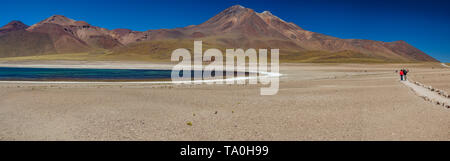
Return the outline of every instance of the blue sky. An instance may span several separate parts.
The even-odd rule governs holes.
[[[305,29],[341,38],[348,38],[367,39],[383,41],[389,41],[404,40],[414,46],[443,62],[450,62],[450,0],[303,0],[294,1],[280,0],[250,0],[246,1],[230,0],[146,0],[86,0],[68,1],[46,0],[6,0],[1,2],[0,11],[0,24],[5,24],[12,20],[20,20],[26,24],[31,25],[55,14],[64,15],[75,20],[83,20],[93,25],[104,27],[109,29],[124,28],[141,31],[152,29],[184,27],[189,25],[202,23],[223,10],[233,5],[239,4],[259,12],[267,10],[286,21],[294,23]]]

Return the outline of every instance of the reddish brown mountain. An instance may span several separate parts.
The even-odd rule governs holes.
[[[257,13],[251,9],[245,8],[239,5],[235,5],[223,11],[202,24],[195,26],[186,30],[191,31],[200,32],[209,35],[235,34],[248,37],[264,37],[285,38],[277,29],[272,27],[261,18],[258,13]]]
[[[54,47],[58,53],[69,53],[89,51],[90,49],[89,45],[85,42],[75,36],[74,33],[67,28],[63,26],[59,25],[64,23],[56,24],[58,23],[48,23],[53,21],[54,19],[53,18],[49,18],[37,24],[33,25],[27,29],[28,32],[35,33],[39,33],[48,35],[53,43]],[[62,22],[59,19],[58,22]]]
[[[54,40],[56,44],[57,48],[62,50],[66,48],[73,51],[72,47],[73,48],[77,48],[81,50],[92,48],[96,48],[111,49],[122,45],[119,41],[112,36],[112,32],[106,29],[94,26],[91,25],[83,21],[76,21],[60,15],[54,15],[26,29],[31,32],[37,32],[50,34]]]
[[[29,26],[26,25],[20,21],[11,21],[11,22],[4,26],[0,28],[0,35],[5,34],[9,32],[23,30],[27,29]]]
[[[288,61],[311,62],[356,62],[360,61],[391,62],[436,61],[435,59],[403,41],[387,42],[353,39],[342,39],[305,30],[295,24],[282,20],[268,11],[258,13],[251,9],[238,5],[228,8],[201,24],[188,26],[183,28],[151,30],[142,32],[125,29],[109,30],[91,25],[83,21],[76,21],[60,15],[52,16],[30,27],[18,22],[11,23],[0,29],[0,34],[18,30],[46,35],[50,40],[56,53],[81,52],[97,49],[113,50],[113,55],[130,54],[142,56],[151,55],[166,59],[170,54],[170,50],[185,46],[188,41],[201,40],[210,46],[220,48],[279,48],[281,52],[281,59]],[[14,40],[8,36],[2,39],[14,44]],[[9,55],[4,53],[0,52],[0,56]]]
[[[13,21],[0,28],[0,57],[10,57],[21,56],[38,55],[48,53],[54,53],[56,52],[50,38],[47,34],[34,33],[26,31],[29,26],[26,25],[19,21]]]

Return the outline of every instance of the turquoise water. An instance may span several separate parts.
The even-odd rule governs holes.
[[[0,81],[132,81],[159,80],[170,80],[172,71],[170,70],[140,69],[93,69],[71,68],[32,68],[10,67],[0,67]],[[191,76],[194,76],[194,71],[191,71]],[[212,72],[212,76],[214,76],[216,72]],[[182,72],[180,72],[180,76],[183,76]],[[235,71],[235,76],[237,73]]]
[[[0,67],[0,80],[6,80],[11,81],[15,80],[20,81],[33,81],[56,80],[63,80],[96,81],[100,80],[105,81],[112,81],[135,80],[140,80],[163,79],[171,79],[171,70],[135,69],[88,69],[66,68],[27,68],[5,67]]]

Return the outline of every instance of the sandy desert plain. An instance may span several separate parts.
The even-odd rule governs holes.
[[[399,81],[399,76],[394,71],[404,67],[410,69],[409,78],[416,81],[450,92],[450,69],[437,63],[431,64],[326,64],[280,63],[280,88],[277,95],[269,96],[261,96],[259,92],[261,85],[206,85],[142,84],[42,84],[7,82],[0,83],[0,140],[446,140],[450,140],[450,109],[425,101],[409,88]],[[1,61],[0,66],[79,67],[124,68],[170,68],[171,64],[136,62],[79,61]]]

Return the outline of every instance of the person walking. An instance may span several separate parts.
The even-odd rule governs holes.
[[[403,77],[404,73],[402,72],[405,70],[401,69],[399,73],[400,75],[400,80],[403,81]]]
[[[405,75],[403,77],[405,78],[403,78],[406,82],[407,78],[407,73],[410,71],[408,69],[404,69],[403,74]]]

